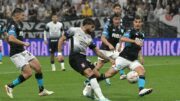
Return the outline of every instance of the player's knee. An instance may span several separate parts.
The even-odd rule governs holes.
[[[140,67],[136,67],[135,71],[139,74],[137,75],[145,75],[145,69],[143,67],[139,66]]]
[[[92,71],[89,67],[88,69],[84,70],[84,75],[87,77],[92,77],[90,76],[94,75],[93,69]]]

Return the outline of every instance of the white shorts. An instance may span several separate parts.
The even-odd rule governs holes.
[[[104,50],[100,50],[103,54],[104,55],[107,57],[109,57],[113,59],[115,59],[119,56],[119,52],[115,51],[110,51]],[[105,60],[103,59],[99,57],[98,56],[98,60]]]
[[[22,70],[22,69],[25,65],[29,64],[29,61],[35,58],[35,56],[31,54],[31,53],[26,50],[22,52],[14,55],[10,57],[11,61],[15,64],[18,69]]]
[[[134,69],[137,68],[139,66],[141,66],[143,68],[142,64],[140,64],[138,60],[132,61],[130,61],[122,57],[117,57],[119,58],[116,58],[115,62],[115,66],[113,66],[114,69],[118,71],[118,70],[123,69],[126,67],[128,67],[132,70],[136,70]]]

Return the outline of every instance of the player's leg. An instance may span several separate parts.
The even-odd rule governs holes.
[[[145,88],[145,70],[143,66],[137,61],[135,61],[130,65],[130,69],[131,69],[137,72],[139,76],[138,82],[139,92],[139,96],[143,96],[151,93],[152,92],[152,88]]]
[[[88,69],[84,70],[84,74],[88,79],[89,77],[90,84],[94,92],[100,100],[101,101],[101,100],[104,101],[102,100],[106,101],[110,101],[106,98],[105,98],[102,92],[99,84],[93,71],[91,68],[86,68]]]
[[[13,98],[13,92],[12,94],[13,88],[22,83],[27,79],[31,77],[32,76],[32,72],[30,66],[23,56],[19,54],[16,55],[12,56],[11,58],[12,62],[16,65],[17,68],[21,70],[21,74],[14,80],[9,84],[5,85],[5,89],[7,94],[10,98]],[[19,61],[20,60],[22,61]]]
[[[2,64],[2,40],[0,38],[0,64]]]
[[[115,65],[112,66],[109,70],[105,72],[105,77],[108,78],[112,77],[116,74],[117,74],[119,70],[123,69],[127,66],[129,65],[129,61],[121,57],[117,57],[115,60]]]
[[[26,60],[28,60],[29,63],[31,68],[35,71],[35,77],[37,81],[39,90],[39,95],[41,96],[50,95],[54,93],[54,92],[46,90],[47,89],[44,89],[43,74],[41,70],[41,66],[40,63],[37,58],[33,56],[30,52],[26,51],[24,52]]]
[[[54,60],[54,52],[51,51],[50,54],[50,59],[52,71],[56,71],[55,61]]]
[[[126,79],[126,75],[124,71],[124,69],[120,69],[119,71],[121,81],[122,80]]]
[[[54,43],[53,48],[54,53],[57,52],[58,52],[58,41]],[[61,66],[61,70],[63,71],[67,70],[65,69],[64,60],[60,61],[59,62]],[[57,38],[57,40],[58,40],[58,39]]]
[[[35,77],[37,81],[39,89],[39,96],[43,96],[50,95],[54,93],[53,91],[49,91],[45,89],[44,88],[43,74],[41,70],[41,66],[38,60],[39,59],[34,58],[33,59],[29,61],[29,63],[32,69],[33,68],[35,71]]]
[[[95,74],[93,70],[95,66],[93,64],[86,60],[86,57],[82,55],[70,55],[69,58],[69,62],[72,68],[76,71],[80,73],[84,76],[88,78],[90,83],[90,86],[94,92],[100,100],[108,101],[110,100],[106,99],[102,93],[101,89],[96,78]],[[84,93],[84,91],[88,86],[88,84],[83,91]],[[85,96],[87,95],[85,94],[84,94]]]

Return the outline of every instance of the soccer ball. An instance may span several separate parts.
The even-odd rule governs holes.
[[[130,71],[127,75],[127,79],[129,83],[136,83],[137,82],[139,77],[137,72],[133,71]]]

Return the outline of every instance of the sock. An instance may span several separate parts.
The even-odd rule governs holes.
[[[119,72],[120,75],[124,75],[125,73],[123,69],[120,69]]]
[[[92,76],[88,79],[90,80],[90,84],[96,95],[97,95],[99,99],[104,99],[105,98],[104,95],[103,95],[100,87],[94,74],[93,76]]]
[[[140,75],[138,81],[138,83],[139,91],[143,89],[145,85],[145,76],[144,75]]]
[[[105,75],[103,74],[101,74],[100,77],[97,78],[98,83],[99,82],[106,79]]]
[[[52,69],[53,68],[57,68],[55,66],[55,64],[51,64]]]
[[[61,69],[65,69],[64,62],[65,61],[61,61],[60,63],[61,65]]]
[[[23,75],[19,75],[19,77],[15,79],[12,83],[8,85],[10,88],[14,88],[16,86],[20,84],[26,80]]]
[[[44,90],[43,81],[43,77],[42,73],[36,73],[35,76],[36,79],[38,84],[39,90],[39,92],[42,92]]]
[[[2,60],[2,52],[0,52],[0,63]]]

